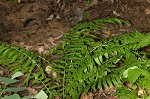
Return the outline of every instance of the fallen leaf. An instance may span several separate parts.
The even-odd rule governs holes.
[[[0,70],[0,76],[4,75],[4,71],[2,70]]]
[[[22,0],[17,0],[18,3],[22,2],[20,1]]]
[[[30,50],[34,47],[32,46],[24,45],[24,46],[26,50]]]
[[[145,11],[146,15],[150,14],[150,8],[146,8]]]
[[[51,74],[52,72],[52,68],[49,64],[45,69],[45,71],[47,74]]]
[[[150,3],[150,0],[147,0],[148,3]]]
[[[45,20],[50,21],[54,19],[54,15],[53,14],[51,15]]]
[[[62,99],[58,96],[55,96],[55,99]]]
[[[44,47],[42,46],[38,48],[38,52],[41,54],[43,51],[44,53]]]
[[[120,14],[115,11],[113,11],[113,14],[116,16],[120,16]]]
[[[80,99],[90,99],[87,97],[89,96],[84,93],[82,93]]]
[[[82,93],[80,99],[93,99],[93,94],[94,93],[88,92],[88,94]]]
[[[53,71],[52,72],[52,78],[56,78],[57,77],[57,73]]]
[[[35,95],[39,92],[33,88],[29,87],[27,89],[30,95]]]
[[[138,96],[143,96],[144,95],[144,91],[141,89],[139,90],[138,91]]]
[[[92,1],[93,5],[97,5],[98,4],[98,0],[93,0],[93,3]]]
[[[40,99],[48,99],[48,97],[46,93],[42,90],[33,98]]]

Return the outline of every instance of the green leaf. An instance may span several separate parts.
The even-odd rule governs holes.
[[[24,75],[22,72],[19,71],[17,72],[13,75],[11,79],[13,79],[21,76]]]
[[[19,63],[22,64],[29,58],[26,56],[25,56],[21,59],[20,59]]]
[[[2,56],[5,57],[6,55],[7,54],[12,51],[12,49],[8,49],[4,51]]]
[[[5,83],[3,84],[7,85],[18,82],[18,80],[12,79],[6,77],[1,77],[0,79]]]
[[[99,55],[99,59],[102,64],[103,60],[102,55]]]
[[[132,99],[128,96],[124,96],[126,95],[123,96],[119,96],[119,99]]]
[[[32,65],[32,60],[31,59],[27,59],[29,60],[25,63],[27,64],[24,64],[24,67],[28,67],[31,63]]]
[[[84,93],[87,93],[89,90],[92,84],[91,82],[90,84],[89,84],[85,87],[84,88]]]
[[[109,77],[108,79],[107,77],[107,80],[108,86],[112,88],[113,86],[112,82]]]
[[[19,56],[20,55],[14,55],[12,59],[13,62],[16,61]]]
[[[92,87],[91,87],[95,92],[97,88],[96,84],[97,86],[97,81],[94,81]]]
[[[24,87],[16,88],[18,87],[9,87],[5,89],[4,89],[3,93],[6,92],[16,92],[26,90],[26,88]]]
[[[146,99],[150,99],[150,96],[149,96],[147,97],[146,98]]]
[[[149,74],[148,70],[140,69],[142,76],[143,76],[149,79],[150,81],[150,72]]]
[[[83,80],[83,73],[84,73],[82,69],[78,69],[78,71],[76,74],[78,75],[76,76],[77,78],[81,83]]]
[[[6,96],[5,96],[0,99],[21,99],[21,97],[17,94],[12,94],[14,95]],[[28,99],[29,99],[29,98],[28,97]]]
[[[98,87],[102,92],[103,89],[102,84],[102,80],[100,78],[98,81]]]
[[[118,82],[115,78],[116,77],[112,77],[112,81],[115,86],[119,87],[123,86],[119,83]]]
[[[48,99],[48,97],[44,91],[42,90],[33,98],[40,99]]]
[[[105,78],[102,79],[104,88],[108,89],[108,85]]]
[[[109,57],[109,56],[107,52],[103,55],[108,59]]]
[[[142,73],[141,70],[136,66],[132,66],[134,67],[131,67],[124,71],[124,77],[127,78],[128,78],[128,79],[131,83],[135,83],[138,78],[139,78]],[[135,73],[136,73],[136,74],[135,75]]]
[[[101,64],[98,57],[95,56],[94,59],[96,63],[100,66]]]
[[[128,76],[128,74],[129,70],[134,69],[138,69],[138,67],[136,66],[134,66],[129,68],[123,72],[123,75],[126,79]]]
[[[11,50],[13,51],[9,52],[9,54],[8,58],[10,58],[17,52],[15,50]]]
[[[31,99],[35,96],[26,96],[21,99]]]
[[[8,47],[4,47],[0,49],[0,54],[4,52],[2,51],[5,51],[7,48]]]
[[[135,70],[131,69],[133,70],[129,70],[128,74],[128,78],[131,83],[135,83],[138,78],[140,77],[141,73],[139,69],[133,69]],[[136,73],[136,74],[135,75],[135,73]]]

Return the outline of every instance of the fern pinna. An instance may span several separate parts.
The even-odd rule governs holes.
[[[103,18],[105,19],[94,20],[96,21],[82,23],[76,26],[66,33],[63,38],[64,42],[61,45],[57,46],[50,50],[48,57],[51,56],[50,59],[45,59],[45,57],[37,53],[25,50],[25,49],[9,44],[2,42],[0,44],[0,64],[3,66],[7,66],[9,71],[14,71],[12,72],[21,71],[28,74],[24,82],[27,85],[32,78],[32,84],[43,84],[43,90],[48,94],[50,99],[56,96],[63,97],[61,98],[79,99],[82,92],[86,93],[91,90],[95,91],[98,89],[102,90],[105,88],[116,86],[118,87],[117,95],[123,96],[122,91],[128,93],[132,91],[123,84],[126,82],[130,82],[132,85],[132,89],[138,89],[139,86],[142,86],[146,91],[150,92],[150,87],[148,83],[150,83],[150,78],[149,80],[150,72],[150,62],[148,58],[149,54],[142,51],[141,48],[150,44],[150,35],[145,33],[141,33],[136,31],[135,32],[127,33],[109,38],[110,34],[106,27],[112,29],[113,25],[122,27],[126,26],[130,26],[130,24],[123,20],[115,18]],[[50,68],[51,74],[56,73],[56,77],[47,77],[47,74],[45,72],[45,65]],[[103,37],[103,30],[107,31],[109,36]],[[137,98],[137,92],[135,92],[135,95],[131,95],[128,97]],[[134,74],[136,70],[136,75]]]

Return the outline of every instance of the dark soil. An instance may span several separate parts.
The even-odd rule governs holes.
[[[33,50],[43,54],[47,53],[47,51],[61,42],[60,38],[71,28],[75,25],[81,22],[107,17],[116,17],[121,18],[127,20],[131,22],[133,31],[136,30],[144,32],[150,32],[150,1],[148,0],[19,0],[22,2],[15,3],[9,2],[12,0],[1,0],[0,3],[0,41],[6,42],[20,46],[24,47],[29,50]],[[104,99],[108,98],[110,99],[110,97],[104,97],[108,95],[101,95],[105,98],[100,98],[101,94],[96,94],[97,99]],[[86,95],[85,97],[81,99],[93,99],[91,98],[86,98]]]

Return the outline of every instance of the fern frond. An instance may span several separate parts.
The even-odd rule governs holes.
[[[0,42],[0,65],[7,66],[9,71],[15,72],[17,71],[21,71],[28,74],[24,82],[27,86],[32,79],[32,84],[43,84],[43,90],[48,93],[50,98],[53,98],[55,96],[59,96],[63,98],[70,98],[74,99],[79,98],[82,92],[86,93],[92,89],[95,90],[98,88],[101,90],[114,86],[120,87],[124,87],[123,83],[126,81],[130,81],[136,87],[135,81],[139,81],[139,79],[145,79],[144,82],[138,84],[147,84],[149,80],[147,75],[149,75],[150,71],[150,62],[148,58],[150,56],[143,52],[139,53],[139,49],[150,44],[150,35],[145,33],[141,33],[136,31],[122,35],[120,35],[110,38],[101,39],[102,34],[101,30],[105,29],[114,25],[118,25],[122,27],[126,25],[130,27],[130,23],[121,19],[113,18],[103,18],[105,19],[96,20],[92,22],[88,22],[82,23],[76,26],[69,31],[63,38],[64,42],[58,46],[54,47],[50,52],[52,56],[50,60],[45,59],[45,57],[39,54],[34,52],[28,51],[22,48],[2,42]],[[124,72],[135,66],[141,71],[146,72],[140,74],[132,79],[132,76],[123,76],[127,72]],[[42,65],[43,63],[47,65],[52,67],[52,71],[57,73],[57,76],[54,78],[48,77]],[[143,74],[145,76],[142,78]],[[149,87],[147,85],[148,89],[149,91]]]
[[[39,83],[43,85],[43,89],[44,89],[50,93],[49,89],[47,88],[51,86],[46,85],[47,83],[48,85],[51,80],[52,82],[52,79],[48,78],[45,73],[44,68],[42,66],[42,62],[45,61],[46,59],[44,60],[44,57],[37,53],[25,50],[24,48],[18,47],[14,45],[9,44],[2,42],[0,42],[0,65],[5,66],[7,66],[9,71],[12,72],[22,71],[23,73],[27,73],[27,76],[25,80],[24,79],[24,84],[28,85],[31,80],[33,80],[33,83],[39,84]],[[36,73],[34,73],[35,69],[37,69]],[[47,62],[49,61],[47,61],[44,63],[46,64],[46,62]],[[47,63],[48,65],[49,63]]]
[[[130,33],[118,36],[113,37],[109,39],[100,40],[99,37],[101,34],[100,29],[104,29],[104,27],[113,24],[114,24],[122,26],[126,25],[129,26],[131,25],[126,21],[120,19],[114,18],[106,18],[98,20],[97,20],[93,22],[88,22],[82,23],[76,26],[69,31],[64,37],[64,43],[55,48],[51,50],[51,54],[58,56],[54,61],[52,57],[53,64],[53,68],[55,68],[55,70],[60,69],[66,72],[63,72],[59,74],[63,77],[62,81],[64,81],[64,87],[62,91],[62,93],[69,94],[67,95],[62,94],[63,99],[64,98],[68,97],[75,98],[80,96],[81,92],[88,92],[91,88],[95,90],[96,86],[101,90],[104,88],[107,88],[114,85],[119,87],[123,86],[123,79],[121,71],[123,72],[125,70],[135,64],[128,65],[127,61],[131,59],[132,58],[136,58],[133,60],[138,63],[139,63],[134,52],[141,48],[150,44],[150,35],[148,34],[137,32]],[[123,61],[122,65],[118,67],[119,62],[120,62]]]

